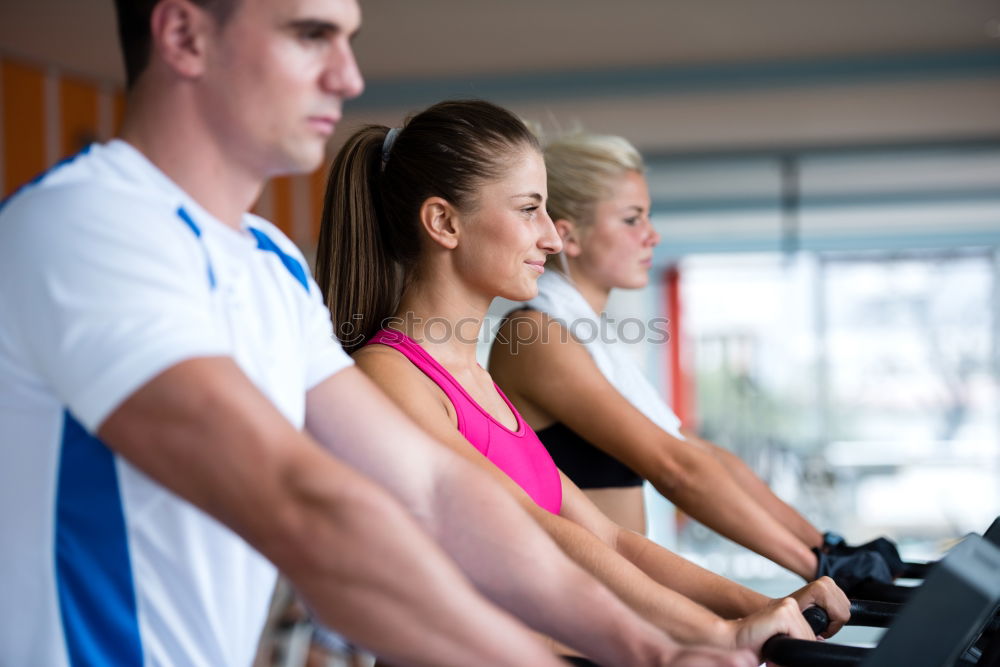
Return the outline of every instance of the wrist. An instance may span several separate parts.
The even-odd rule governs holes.
[[[734,649],[738,648],[738,638],[741,620],[730,620],[718,618],[709,629],[709,637],[706,637],[706,643],[719,648],[728,649]]]
[[[744,601],[743,608],[740,613],[740,616],[746,616],[775,603],[774,599],[750,589],[747,589],[748,592]]]
[[[614,659],[615,664],[644,665],[660,665],[669,664],[681,650],[682,646],[664,632],[650,624],[644,628],[632,628],[628,632],[618,635],[617,639],[620,644]]]
[[[822,534],[822,543],[820,547],[823,551],[827,553],[845,544],[845,539],[840,534],[830,531],[828,531]]]
[[[821,553],[826,553],[817,548],[808,548],[803,545],[799,556],[800,560],[800,569],[797,573],[807,582],[815,580],[820,574],[819,569]]]

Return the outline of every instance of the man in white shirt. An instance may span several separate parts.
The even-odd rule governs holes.
[[[361,21],[356,0],[118,0],[118,11],[129,82],[129,105],[120,139],[84,152],[13,195],[0,207],[0,419],[5,465],[0,468],[0,585],[6,610],[0,628],[0,665],[246,665],[251,661],[278,566],[323,622],[396,664],[457,665],[553,665],[558,661],[512,616],[609,664],[661,664],[680,654],[677,647],[567,560],[502,490],[414,427],[356,370],[333,338],[329,317],[299,251],[273,225],[247,213],[268,177],[316,169],[345,101],[364,86],[349,44]],[[692,656],[712,665],[749,664],[746,656],[707,652]]]

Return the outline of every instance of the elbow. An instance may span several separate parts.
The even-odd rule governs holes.
[[[355,473],[337,465],[297,465],[293,462],[285,466],[268,507],[262,508],[262,528],[255,546],[281,570],[294,579],[321,575],[332,567],[331,554],[337,552],[338,546],[362,541],[370,526],[389,525],[397,508],[390,498],[373,484]]]
[[[705,472],[702,465],[696,458],[684,453],[668,452],[659,457],[656,467],[656,476],[650,480],[661,493],[668,498],[687,495],[693,489],[700,485]]]

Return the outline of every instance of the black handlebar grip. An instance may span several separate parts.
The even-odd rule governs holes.
[[[904,562],[902,571],[897,575],[901,578],[918,579],[925,579],[934,563],[926,563]]]
[[[822,607],[814,606],[803,610],[802,614],[815,634],[820,635],[828,628],[830,621],[828,614]]]
[[[850,600],[850,619],[847,625],[858,626],[887,628],[893,622],[903,605],[898,603],[862,600]]]
[[[872,580],[866,580],[845,591],[849,598],[879,601],[885,602],[902,603],[908,602],[916,587],[901,586]]]
[[[761,656],[763,660],[787,667],[836,667],[849,665],[856,666],[872,651],[868,648],[791,638],[785,635],[778,635],[767,640],[762,648]]]

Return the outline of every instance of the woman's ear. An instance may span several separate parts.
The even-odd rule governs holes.
[[[580,234],[575,223],[566,219],[558,219],[554,221],[555,227],[562,241],[563,245],[562,251],[567,257],[574,258],[580,255],[582,249],[580,243]]]
[[[458,222],[458,212],[451,203],[440,197],[431,197],[423,202],[419,211],[420,223],[433,242],[446,249],[454,249],[458,244],[459,229]]]

